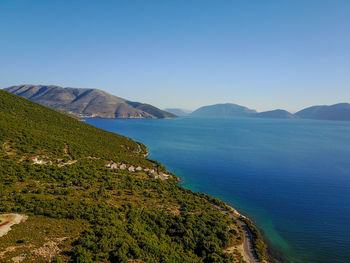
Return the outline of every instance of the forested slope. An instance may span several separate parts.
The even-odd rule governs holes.
[[[195,193],[177,185],[178,179],[173,175],[167,180],[155,179],[154,175],[140,171],[133,172],[117,169],[107,169],[106,165],[112,161],[167,172],[161,164],[146,158],[146,147],[130,139],[98,129],[40,105],[4,91],[0,92],[0,214],[15,213],[29,215],[27,221],[13,226],[11,231],[0,238],[0,262],[8,262],[22,256],[23,262],[223,262],[241,262],[238,252],[227,254],[223,250],[233,244],[242,242],[242,233],[235,220],[221,213],[213,203],[225,208],[225,204],[204,194]],[[41,160],[43,164],[35,164],[33,158]]]

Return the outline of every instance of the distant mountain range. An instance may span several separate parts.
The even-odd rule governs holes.
[[[257,113],[254,117],[265,118],[274,118],[289,119],[296,118],[298,117],[289,112],[285,110],[277,109],[278,110],[274,110]]]
[[[217,104],[209,106],[205,106],[201,107],[190,114],[191,116],[204,117],[249,117],[257,113],[255,110],[252,110],[246,107],[235,104],[227,103],[225,104]]]
[[[95,89],[65,88],[57,86],[33,85],[19,85],[6,88],[4,90],[44,105],[55,109],[64,112],[80,117],[122,118],[174,118],[178,116],[159,109],[151,105],[137,102],[133,102],[107,93],[101,90]]]
[[[122,118],[174,118],[178,116],[186,116],[216,118],[246,117],[265,118],[291,119],[295,118],[325,120],[335,120],[350,121],[350,103],[341,103],[329,106],[325,105],[308,107],[293,114],[285,110],[280,109],[262,112],[257,111],[243,106],[231,103],[210,105],[201,107],[194,111],[186,110],[178,108],[170,108],[161,110],[151,105],[138,102],[133,102],[107,93],[101,90],[95,89],[65,88],[57,86],[33,85],[19,85],[6,88],[4,90],[63,112],[80,117]]]
[[[164,109],[164,111],[174,114],[178,116],[184,116],[189,115],[192,111],[190,110],[178,108],[168,108]]]
[[[298,117],[308,119],[329,120],[337,120],[350,121],[350,104],[348,103],[340,103],[333,105],[329,106],[323,105],[325,106],[313,106],[302,110],[294,114]]]
[[[290,119],[295,118],[311,119],[324,120],[335,120],[350,121],[350,103],[342,103],[329,106],[315,106],[304,109],[294,114],[284,110],[279,109],[270,111],[260,112],[256,112],[256,111],[240,105],[228,103],[224,104],[217,104],[208,106],[204,106],[192,112],[189,116],[202,117],[218,118],[233,117],[245,117],[268,118]]]

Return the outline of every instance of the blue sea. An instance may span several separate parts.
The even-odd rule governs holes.
[[[203,119],[186,117],[177,119],[86,119],[87,123],[100,128],[130,137],[147,145],[150,152],[150,158],[160,161],[181,178],[181,184],[188,188],[220,198],[250,217],[262,232],[270,247],[281,255],[285,262],[300,263],[343,263],[350,262],[350,122],[330,121],[259,119],[250,118],[242,119]]]

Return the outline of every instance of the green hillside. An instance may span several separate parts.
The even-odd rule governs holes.
[[[12,230],[0,238],[0,262],[11,262],[19,258],[24,262],[242,262],[241,257],[237,251],[225,253],[225,248],[242,242],[242,231],[236,220],[218,210],[218,206],[227,209],[225,204],[204,194],[195,193],[177,185],[178,180],[173,174],[166,180],[156,179],[155,175],[142,171],[132,171],[117,169],[107,169],[106,165],[111,162],[121,163],[155,170],[155,174],[170,173],[159,163],[146,158],[146,146],[127,138],[98,129],[48,108],[4,91],[0,91],[0,184],[0,215],[11,213],[28,215],[27,221],[12,226]],[[33,158],[43,163],[35,165]]]

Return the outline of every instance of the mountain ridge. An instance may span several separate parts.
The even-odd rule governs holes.
[[[295,113],[295,115],[301,118],[307,119],[326,120],[331,120],[350,121],[350,104],[348,103],[336,103],[338,104],[328,105],[318,105],[305,108]]]
[[[301,110],[293,114],[285,110],[281,109],[272,110],[260,112],[237,104],[229,103],[221,103],[223,104],[218,104],[203,106],[193,112],[188,116],[201,117],[229,118],[240,117],[265,118],[288,119],[305,119],[328,120],[350,121],[350,103],[339,103],[331,105],[321,105],[308,107]]]
[[[102,90],[96,89],[87,89],[73,88],[69,87],[65,88],[54,85],[35,85],[28,84],[13,86],[3,89],[6,91],[55,109],[79,117],[90,117],[113,118],[173,118],[177,117],[176,115],[163,111],[151,105],[138,102],[133,102],[110,94]]]
[[[273,110],[261,112],[258,113],[254,116],[252,117],[263,118],[271,118],[288,119],[293,119],[298,117],[295,115],[285,110],[279,109],[275,109],[277,110]]]
[[[222,104],[217,104],[205,106],[199,108],[191,113],[190,116],[203,117],[248,117],[256,113],[256,111],[240,105],[231,103],[226,103]]]
[[[214,118],[254,117],[259,118],[293,119],[297,118],[323,120],[331,120],[350,121],[350,103],[339,103],[332,105],[318,105],[305,108],[293,114],[283,109],[279,109],[260,112],[238,104],[230,103],[225,103],[203,106],[190,113],[185,110],[177,108],[171,108],[163,110],[149,104],[132,101],[112,95],[102,90],[96,89],[73,88],[69,87],[64,88],[56,85],[35,85],[28,84],[24,85],[19,85],[6,88],[4,90],[31,100],[65,113],[81,118],[99,117],[102,118],[175,118],[179,116],[207,117]]]

